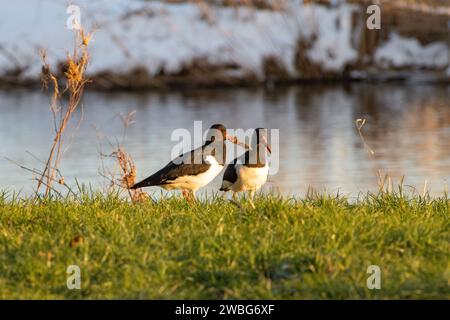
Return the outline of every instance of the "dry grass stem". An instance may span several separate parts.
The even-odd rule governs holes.
[[[102,170],[98,173],[108,180],[112,189],[118,188],[127,190],[127,192],[132,202],[141,202],[149,199],[149,195],[140,189],[134,190],[130,189],[136,182],[137,170],[136,166],[131,156],[125,150],[123,146],[125,140],[128,127],[134,123],[133,117],[136,111],[132,111],[125,115],[119,114],[123,127],[122,141],[117,143],[116,147],[110,143],[113,149],[112,153],[108,155],[104,155],[101,151],[100,154],[102,161]],[[102,159],[106,157],[113,158],[121,173],[119,173],[109,170],[107,172]]]
[[[41,50],[41,55],[43,60],[42,75],[43,87],[48,88],[51,83],[53,91],[51,102],[51,109],[54,121],[55,129],[55,135],[49,155],[39,179],[36,192],[39,192],[41,186],[45,186],[45,197],[47,197],[52,189],[53,182],[57,181],[61,184],[65,184],[64,176],[57,177],[58,169],[61,163],[62,158],[63,136],[69,122],[73,114],[79,105],[83,94],[85,85],[89,80],[86,78],[85,73],[89,60],[88,47],[90,38],[90,34],[85,34],[83,30],[75,31],[75,46],[72,54],[67,54],[67,68],[64,73],[65,85],[64,91],[60,93],[58,80],[52,73],[49,65],[46,60],[46,52]],[[62,94],[68,94],[68,101],[66,106],[59,105]],[[57,117],[58,113],[60,117]]]
[[[358,133],[363,143],[364,147],[369,154],[373,156],[375,154],[373,150],[369,147],[365,140],[361,130],[364,125],[366,121],[366,119],[356,119],[355,123],[358,131]]]

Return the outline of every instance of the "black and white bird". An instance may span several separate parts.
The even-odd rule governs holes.
[[[221,172],[224,166],[226,157],[226,147],[225,143],[228,137],[226,132],[226,128],[221,124],[214,124],[208,131],[206,141],[204,145],[187,153],[183,154],[169,162],[166,166],[149,177],[131,187],[131,189],[135,189],[152,186],[158,186],[168,190],[181,189],[184,197],[188,200],[195,200],[195,193],[198,189],[207,185]]]
[[[261,128],[256,128],[252,137],[252,148],[242,156],[233,160],[226,168],[223,178],[222,185],[219,191],[233,191],[233,199],[236,199],[237,192],[244,192],[248,190],[249,194],[250,203],[254,209],[253,199],[255,192],[265,184],[267,180],[269,169],[266,150],[271,153],[271,148],[267,141],[267,129]]]

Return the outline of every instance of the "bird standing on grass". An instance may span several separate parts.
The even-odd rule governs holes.
[[[271,154],[271,148],[267,141],[267,129],[261,128],[256,128],[252,137],[252,149],[248,151],[242,156],[233,160],[227,167],[224,174],[222,184],[220,191],[233,191],[233,199],[236,200],[237,192],[248,191],[251,207],[255,208],[253,201],[254,193],[263,186],[267,180],[269,169],[267,161],[266,148]]]
[[[170,162],[166,166],[149,177],[131,187],[131,189],[135,189],[152,186],[158,186],[168,190],[181,189],[184,197],[189,201],[196,200],[195,192],[200,188],[210,183],[222,170],[224,166],[226,157],[226,147],[225,143],[227,139],[233,141],[232,137],[228,137],[224,126],[220,124],[215,124],[208,130],[206,142],[203,146],[181,155]]]

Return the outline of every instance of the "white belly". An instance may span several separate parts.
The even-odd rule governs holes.
[[[183,176],[178,178],[174,180],[169,184],[160,186],[167,190],[179,189],[183,189],[195,191],[200,188],[210,183],[223,169],[223,165],[220,165],[213,156],[208,156],[205,158],[205,162],[211,165],[208,170],[204,172],[194,176]]]
[[[267,163],[265,167],[258,168],[254,167],[247,167],[243,165],[237,164],[236,169],[237,175],[238,177],[235,183],[231,186],[231,190],[236,192],[243,191],[251,191],[251,190],[255,191],[262,187],[266,183],[269,169]]]

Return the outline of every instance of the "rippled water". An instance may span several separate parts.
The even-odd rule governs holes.
[[[70,132],[75,135],[64,157],[62,169],[67,182],[74,183],[74,176],[81,183],[90,184],[94,188],[101,188],[106,182],[98,173],[100,168],[99,141],[102,141],[102,152],[107,153],[112,151],[107,139],[113,143],[122,136],[123,127],[118,114],[136,110],[135,123],[128,128],[124,147],[134,158],[138,168],[138,177],[142,178],[154,172],[170,160],[171,151],[176,142],[171,142],[171,132],[178,127],[193,130],[194,120],[202,120],[205,127],[220,121],[230,128],[266,127],[280,129],[280,168],[277,174],[270,177],[265,190],[274,189],[284,194],[304,195],[308,187],[355,196],[359,193],[377,189],[379,169],[389,174],[395,183],[405,176],[404,184],[422,190],[426,180],[432,194],[441,194],[448,188],[450,175],[450,87],[419,85],[368,85],[359,84],[348,86],[309,86],[282,88],[271,90],[232,89],[159,94],[113,93],[86,92],[82,110],[77,113],[77,120],[82,118],[79,128],[75,130],[78,123],[74,121]],[[48,152],[52,137],[52,122],[47,95],[37,91],[15,90],[10,92],[0,90],[0,189],[21,190],[25,194],[30,193],[34,184],[31,174],[4,159],[10,158],[28,167],[41,167],[40,163],[27,152],[43,159]],[[367,118],[363,131],[367,144],[376,152],[372,157],[365,150],[354,124],[356,118]],[[220,183],[219,178],[204,190],[215,191]],[[107,160],[105,166],[112,165]],[[156,187],[147,191],[157,191]]]

